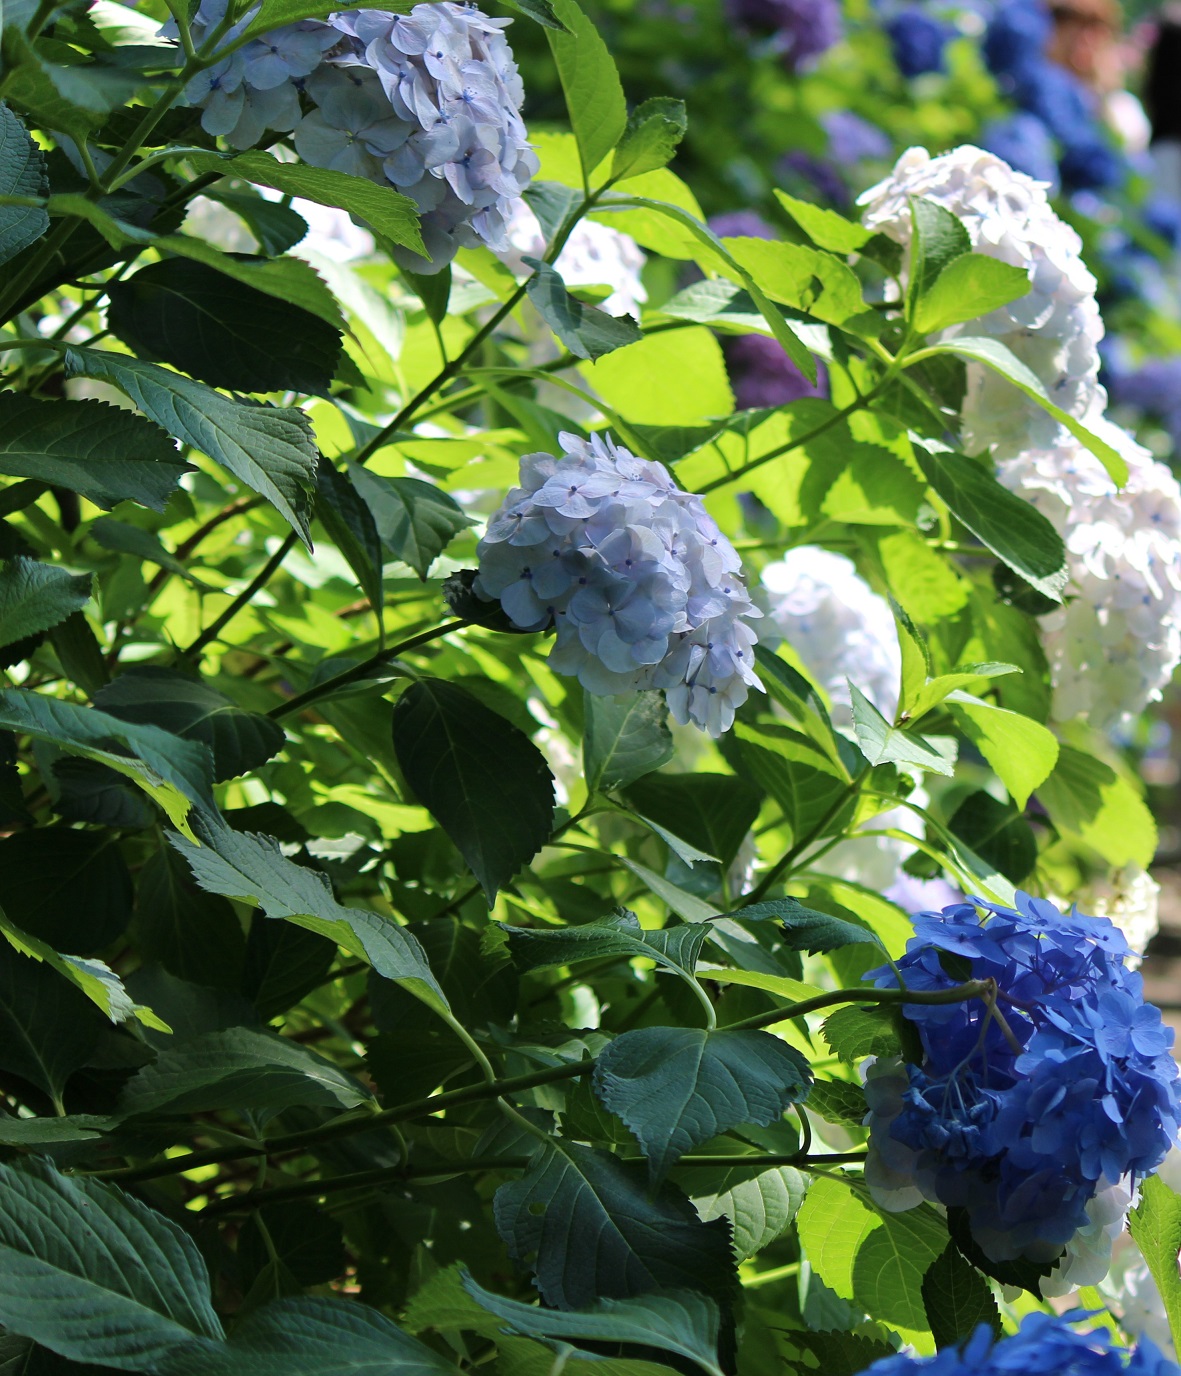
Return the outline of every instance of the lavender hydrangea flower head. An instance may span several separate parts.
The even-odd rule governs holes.
[[[797,69],[813,61],[837,43],[843,35],[839,0],[727,0],[727,9],[737,22],[749,28],[771,31],[777,48],[790,68]]]
[[[903,1006],[922,1043],[922,1064],[876,1063],[866,1084],[871,1144],[865,1175],[876,1200],[884,1209],[908,1209],[924,1198],[964,1210],[975,1242],[994,1261],[1021,1259],[1059,1265],[1043,1285],[1047,1293],[1096,1282],[1106,1272],[1112,1238],[1120,1229],[1138,1178],[1155,1170],[1175,1143],[1181,1116],[1177,1066],[1168,1052],[1174,1038],[1155,1007],[1144,1002],[1140,974],[1126,968],[1127,941],[1108,919],[1061,912],[1054,904],[1018,893],[1014,910],[977,899],[936,912],[921,912],[898,970],[909,990],[947,990],[964,977],[993,982],[994,994],[962,1003]],[[898,973],[886,966],[872,974],[880,987],[897,987]]]
[[[890,139],[880,128],[850,111],[836,110],[821,115],[820,121],[828,137],[828,154],[838,166],[849,168],[865,160],[882,160],[889,157],[893,146]]]
[[[480,566],[474,589],[483,599],[497,600],[514,624],[523,629],[556,628],[556,644],[549,663],[557,672],[577,677],[588,691],[606,696],[663,688],[674,717],[717,736],[729,728],[750,687],[763,687],[754,671],[755,634],[749,622],[761,616],[742,582],[739,557],[696,496],[678,489],[663,465],[637,458],[601,434],[587,441],[563,433],[561,458],[542,453],[523,458],[520,482],[491,519],[478,547]]]
[[[752,334],[722,337],[722,346],[725,362],[739,410],[781,406],[806,397],[828,397],[827,377],[823,364],[819,364],[816,383],[810,382],[777,341],[768,335]]]
[[[1083,263],[1078,235],[1058,218],[1048,203],[1044,185],[1013,169],[995,155],[967,145],[935,158],[920,147],[904,152],[890,177],[861,196],[864,223],[907,246],[912,231],[908,197],[929,198],[962,219],[975,251],[1025,269],[1031,281],[1030,293],[997,310],[944,332],[941,338],[960,334],[996,337],[1037,374],[1061,408],[1078,417],[1101,414],[1107,398],[1098,382],[1099,364],[1098,344],[1105,332],[1095,298],[1096,280]],[[981,453],[991,445],[997,458],[1017,455],[1031,445],[1053,446],[1066,437],[1066,431],[1012,385],[982,365],[968,366],[968,387],[962,414],[962,439],[969,453]]]
[[[334,14],[326,21],[303,21],[262,35],[191,81],[185,99],[203,109],[202,126],[241,149],[256,144],[266,129],[292,134],[296,150],[308,164],[348,172],[400,190],[417,204],[428,259],[401,248],[394,252],[402,266],[427,274],[443,268],[461,246],[485,243],[496,249],[506,249],[505,225],[513,204],[539,167],[519,113],[524,91],[503,31],[509,20],[490,19],[473,6],[444,0],[415,6],[407,15],[361,9]],[[193,28],[198,40],[221,20],[226,0],[203,0]]]
[[[866,1376],[908,1376],[912,1373],[923,1373],[927,1376],[1178,1376],[1181,1369],[1163,1356],[1150,1339],[1143,1339],[1132,1352],[1113,1346],[1109,1332],[1104,1329],[1087,1332],[1078,1331],[1070,1316],[1034,1312],[1025,1317],[1018,1332],[997,1339],[987,1325],[980,1325],[969,1340],[925,1359],[900,1352],[874,1362],[866,1371]]]

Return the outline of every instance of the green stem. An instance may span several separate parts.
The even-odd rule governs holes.
[[[353,682],[363,679],[377,669],[388,666],[399,656],[407,651],[440,638],[444,635],[467,624],[459,618],[418,634],[381,651],[359,664],[311,688],[270,710],[268,714],[272,719],[279,719],[302,710],[314,702]]]
[[[194,640],[178,657],[183,660],[196,656],[211,642],[217,638],[228,623],[236,617],[251,601],[270,579],[296,544],[298,537],[293,530],[284,540],[243,591],[237,595],[223,613]]]
[[[825,830],[848,803],[860,791],[866,771],[862,770],[838,796],[813,828],[787,851],[763,877],[752,891],[742,899],[743,906],[759,902],[804,851],[823,835]]]
[[[986,996],[993,987],[990,980],[972,980],[945,990],[927,991],[904,989],[867,989],[830,991],[726,1026],[725,1031],[760,1029],[836,1005],[857,1002],[888,1004],[941,1005],[968,1001]]]

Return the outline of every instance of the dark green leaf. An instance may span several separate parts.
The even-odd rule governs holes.
[[[1178,1263],[1181,1252],[1181,1197],[1158,1176],[1153,1175],[1142,1182],[1139,1205],[1129,1215],[1129,1228],[1133,1240],[1143,1255],[1162,1298],[1171,1333],[1175,1344],[1181,1339],[1181,1274]]]
[[[0,393],[0,472],[66,487],[107,510],[126,499],[160,511],[188,467],[163,429],[129,411],[92,400],[37,401],[12,391]]]
[[[534,1273],[538,1290],[549,1306],[573,1310],[607,1298],[626,1298],[664,1289],[689,1288],[725,1301],[731,1293],[734,1275],[728,1224],[719,1219],[704,1225],[683,1195],[665,1182],[654,1194],[641,1174],[605,1154],[569,1142],[547,1147],[520,1179],[500,1186],[494,1200],[496,1226],[514,1260]]]
[[[546,244],[552,243],[557,231],[580,204],[580,195],[576,190],[559,182],[534,180],[523,193],[523,197],[538,219]]]
[[[667,724],[667,710],[662,693],[644,691],[633,695],[606,697],[583,692],[584,718],[583,761],[588,790],[608,792],[626,787],[670,761],[673,754],[672,736]]]
[[[220,1339],[223,1331],[210,1303],[208,1274],[196,1246],[181,1228],[136,1200],[98,1181],[60,1175],[50,1163],[32,1158],[20,1169],[0,1165],[5,1207],[0,1213],[0,1321],[11,1331],[31,1337],[65,1357],[133,1371],[156,1370],[168,1352],[197,1338]]]
[[[238,1237],[238,1257],[248,1276],[262,1270],[270,1260],[268,1244],[301,1285],[325,1284],[336,1279],[345,1269],[346,1262],[341,1224],[324,1211],[306,1203],[293,1202],[264,1207],[251,1216]]]
[[[624,793],[627,802],[648,821],[654,822],[706,855],[729,866],[757,817],[763,800],[760,791],[731,775],[697,773],[675,775],[651,774],[627,786]]]
[[[810,1071],[797,1052],[769,1033],[757,1031],[709,1031],[691,1028],[651,1027],[625,1032],[601,1051],[594,1071],[594,1085],[601,1102],[630,1127],[648,1159],[652,1180],[661,1179],[681,1156],[694,1147],[741,1124],[765,1125],[778,1120],[791,1104],[806,1096]]]
[[[1014,1260],[997,1262],[987,1257],[976,1242],[972,1234],[968,1211],[960,1207],[952,1207],[947,1210],[947,1229],[953,1243],[962,1256],[979,1271],[1006,1286],[1024,1289],[1037,1300],[1041,1300],[1040,1281],[1051,1274],[1055,1267],[1056,1262],[1036,1263],[1020,1258]],[[1176,1269],[1176,1259],[1172,1263]]]
[[[71,575],[63,569],[18,556],[0,566],[0,648],[49,630],[83,607],[91,596],[91,575]]]
[[[48,194],[44,156],[29,135],[20,119],[4,104],[0,102],[0,195],[38,198]],[[49,216],[43,208],[12,205],[0,206],[0,263],[7,262],[46,233],[49,226]]]
[[[89,823],[110,827],[138,830],[151,825],[157,815],[150,801],[121,775],[107,766],[87,760],[64,756],[53,763],[53,775],[60,791],[55,810],[65,821]]]
[[[428,274],[421,274],[404,270],[404,275],[414,292],[420,299],[428,317],[436,324],[441,324],[448,312],[452,286],[452,272],[449,264],[437,272]]]
[[[860,1086],[844,1080],[828,1080],[819,1078],[813,1081],[808,1094],[807,1104],[809,1112],[831,1123],[852,1127],[861,1127],[868,1109],[864,1092]]]
[[[639,328],[627,315],[614,317],[599,309],[585,304],[569,294],[559,273],[550,265],[537,258],[525,257],[523,261],[535,271],[526,283],[528,297],[555,335],[575,357],[593,361],[606,354],[636,342],[643,337]]]
[[[777,1332],[776,1351],[786,1364],[781,1376],[844,1376],[858,1376],[877,1360],[895,1356],[895,1349],[888,1344],[852,1332],[836,1331],[821,1331],[813,1332],[791,1329]]]
[[[1012,805],[999,802],[984,790],[976,790],[961,802],[948,822],[948,828],[974,851],[1015,884],[1019,884],[1028,877],[1037,861],[1038,851],[1036,836],[1020,812]]]
[[[709,928],[702,924],[684,924],[660,930],[642,929],[633,913],[625,912],[618,915],[582,925],[557,928],[526,928],[497,924],[505,932],[514,961],[522,971],[561,965],[571,965],[587,959],[597,960],[617,956],[628,960],[638,956],[649,958],[677,974],[692,974]]]
[[[1029,274],[1024,269],[981,254],[969,252],[957,257],[947,264],[918,303],[914,320],[915,327],[920,333],[930,334],[961,322],[977,319],[1027,294],[1030,290]]]
[[[90,534],[102,547],[113,552],[130,554],[143,561],[154,562],[160,567],[187,579],[191,577],[184,565],[163,545],[158,536],[147,530],[107,517],[95,520],[90,529]]]
[[[842,1060],[851,1064],[869,1055],[880,1057],[897,1054],[902,1044],[901,1016],[896,1007],[870,1005],[866,1007],[852,1005],[838,1010],[827,1017],[822,1026],[822,1033],[835,1054]]]
[[[239,708],[232,700],[203,681],[175,671],[152,666],[136,666],[126,670],[94,696],[95,707],[126,722],[156,726],[179,737],[208,746],[213,758],[217,782],[255,771],[282,748],[284,736],[281,726],[266,716]]]
[[[418,225],[418,214],[413,201],[389,187],[380,186],[363,177],[298,163],[281,162],[268,152],[251,150],[229,158],[213,154],[189,154],[189,161],[200,173],[215,172],[228,177],[236,177],[320,204],[343,209],[363,220],[377,233],[419,255],[426,256]]]
[[[588,183],[601,162],[617,145],[627,127],[627,106],[617,69],[606,44],[591,21],[574,0],[553,0],[553,10],[566,32],[546,31],[564,94],[571,127],[577,142],[584,181]]]
[[[305,237],[308,231],[307,221],[289,206],[267,200],[258,195],[227,191],[216,185],[204,193],[221,203],[240,217],[257,240],[263,253],[272,257],[285,254]]]
[[[306,541],[317,457],[309,422],[302,412],[292,407],[257,406],[233,400],[206,386],[152,364],[102,351],[72,347],[66,354],[66,374],[93,378],[117,386],[149,417],[169,433],[207,455],[269,501]]]
[[[625,131],[615,151],[611,172],[612,181],[617,182],[664,167],[670,162],[686,132],[688,120],[684,101],[659,96],[646,99],[629,116]]]
[[[243,966],[245,943],[239,921],[230,903],[197,887],[182,860],[171,849],[164,849],[151,856],[140,873],[136,899],[137,913],[135,927],[138,948],[145,960],[156,961],[179,978],[195,984],[237,989]],[[273,924],[281,930],[298,931],[283,924]]]
[[[408,784],[454,842],[492,903],[497,893],[548,840],[553,824],[554,784],[543,756],[524,734],[463,689],[438,679],[419,679],[398,699],[393,718],[393,746]]]
[[[128,927],[133,894],[132,878],[111,832],[81,831],[57,825],[16,832],[0,840],[0,903],[9,918],[25,931],[60,951],[77,955],[92,955],[109,945]]]
[[[720,1376],[717,1351],[719,1316],[715,1303],[693,1291],[668,1291],[632,1299],[605,1299],[577,1314],[556,1312],[498,1296],[483,1288],[465,1271],[460,1274],[465,1292],[516,1332],[560,1347],[570,1340],[631,1343],[676,1353]]]
[[[949,776],[954,773],[955,755],[955,741],[934,740],[891,725],[855,685],[850,684],[853,718],[858,741],[866,757],[873,766],[888,762],[911,766]]]
[[[984,1277],[964,1259],[955,1244],[951,1242],[925,1273],[921,1287],[924,1306],[931,1331],[940,1349],[951,1346],[969,1338],[980,1323],[991,1327],[996,1338],[1002,1336],[1000,1316],[995,1299]]]
[[[474,523],[451,496],[429,483],[413,478],[382,478],[357,465],[351,465],[348,473],[356,490],[371,512],[380,538],[393,557],[406,563],[425,581],[434,560],[457,533]]]
[[[966,528],[1001,560],[1045,596],[1059,603],[1068,577],[1063,540],[1047,518],[1031,504],[1002,486],[980,463],[954,453],[930,453],[916,445],[915,454],[929,483]]]
[[[879,939],[872,930],[807,907],[789,896],[744,907],[730,915],[739,920],[775,920],[782,924],[788,948],[814,953],[831,951],[850,944],[865,943],[880,944]]]
[[[336,944],[315,933],[290,923],[271,922],[257,914],[250,926],[241,986],[243,994],[255,1004],[261,1017],[268,1021],[289,1009],[322,983],[336,956]]]
[[[110,288],[109,325],[114,334],[146,359],[164,361],[214,386],[259,393],[286,390],[323,394],[331,381],[341,354],[341,334],[328,323],[295,305],[249,287],[200,262],[169,258],[150,264]]]
[[[510,7],[529,17],[543,27],[565,31],[565,27],[557,18],[551,0],[504,0]]]

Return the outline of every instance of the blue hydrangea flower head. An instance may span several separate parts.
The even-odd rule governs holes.
[[[1059,181],[1056,150],[1049,129],[1037,115],[1023,111],[1019,111],[1006,118],[990,122],[982,131],[981,146],[1003,160],[1016,170],[1048,185],[1056,193]]]
[[[895,62],[903,76],[911,78],[944,70],[944,50],[948,35],[947,27],[915,6],[903,10],[889,21],[886,28]]]
[[[914,917],[915,934],[897,965],[906,989],[946,990],[968,978],[989,982],[993,991],[973,1000],[936,1005],[904,1004],[903,1011],[918,1031],[923,1050],[921,1064],[881,1063],[871,1068],[867,1085],[871,1131],[867,1180],[884,1208],[910,1208],[922,1198],[965,1209],[975,1241],[992,1260],[1061,1261],[1048,1287],[1095,1283],[1105,1272],[1113,1230],[1118,1229],[1138,1179],[1156,1169],[1177,1138],[1181,1109],[1177,1067],[1169,1053],[1173,1038],[1156,1008],[1144,1002],[1141,976],[1126,967],[1127,941],[1108,919],[1063,912],[1047,901],[1019,893],[1012,909],[978,899]],[[892,967],[873,972],[879,987],[898,987]]]
[[[1036,1312],[1025,1317],[1018,1332],[996,1340],[988,1327],[982,1324],[966,1342],[924,1359],[900,1353],[877,1361],[867,1369],[866,1376],[910,1376],[910,1372],[933,1376],[1180,1376],[1181,1368],[1169,1360],[1145,1337],[1132,1352],[1113,1346],[1107,1330],[1079,1331],[1077,1324],[1084,1315],[1055,1315]]]
[[[893,147],[891,140],[880,128],[850,111],[838,110],[824,113],[819,119],[828,137],[828,152],[831,159],[840,167],[852,167],[865,160],[884,160],[890,157]]]
[[[1013,78],[1019,75],[1030,62],[1041,57],[1052,32],[1052,21],[1047,8],[1036,0],[1011,0],[998,8],[988,26],[983,45],[983,53],[990,71],[999,78]]]

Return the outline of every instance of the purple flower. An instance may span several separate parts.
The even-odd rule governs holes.
[[[775,229],[753,210],[739,210],[715,216],[708,221],[709,228],[719,237],[745,237],[765,239],[775,239],[780,237]]]
[[[754,333],[723,338],[722,344],[726,365],[739,409],[754,409],[779,406],[807,397],[824,397],[828,395],[827,379],[822,365],[818,365],[817,384],[811,384],[788,356],[778,341],[768,336]]]
[[[821,115],[820,121],[828,136],[828,150],[830,158],[839,166],[851,167],[865,160],[881,160],[889,157],[893,147],[891,140],[882,130],[852,112],[838,110]]]
[[[842,27],[839,0],[727,0],[727,6],[732,19],[749,28],[770,31],[775,35],[775,44],[790,66],[799,67],[817,58],[841,39]]]
[[[812,155],[801,150],[794,150],[781,158],[778,170],[785,180],[802,181],[810,191],[822,201],[838,207],[847,207],[850,197],[845,182],[832,162]]]

